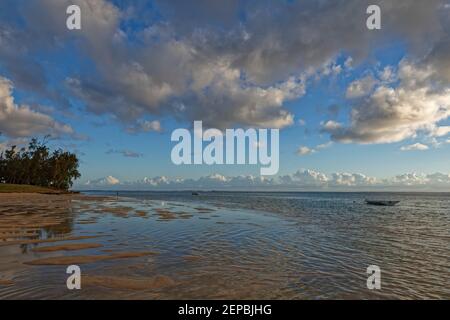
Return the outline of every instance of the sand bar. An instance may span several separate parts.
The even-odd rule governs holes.
[[[155,252],[125,252],[121,253],[107,255],[97,255],[75,256],[63,256],[44,258],[25,262],[25,264],[30,265],[60,265],[83,264],[90,263],[109,260],[122,259],[134,258],[152,255],[158,254]]]
[[[53,246],[49,246],[39,247],[32,250],[35,252],[46,252],[65,251],[73,251],[78,250],[95,248],[102,247],[102,245],[97,243],[72,243],[70,244],[66,244]]]

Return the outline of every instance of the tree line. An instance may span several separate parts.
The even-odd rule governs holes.
[[[32,138],[28,145],[28,149],[23,147],[19,149],[15,146],[11,146],[9,149],[5,150],[0,153],[0,183],[21,184],[26,184],[65,190],[72,186],[74,180],[81,176],[78,170],[79,161],[76,155],[67,151],[63,151],[62,149],[50,150],[46,143],[46,138],[39,140],[36,138]]]

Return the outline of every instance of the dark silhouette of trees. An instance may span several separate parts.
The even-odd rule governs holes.
[[[66,190],[72,186],[73,180],[81,176],[78,170],[79,160],[75,154],[59,149],[51,151],[47,145],[46,137],[41,141],[36,138],[32,138],[27,148],[22,148],[18,150],[16,146],[12,146],[0,154],[0,183],[21,184],[26,184],[54,188],[62,190]]]

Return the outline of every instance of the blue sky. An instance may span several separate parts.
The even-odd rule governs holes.
[[[0,45],[0,147],[23,143],[31,136],[52,135],[52,144],[74,151],[79,155],[82,178],[76,182],[76,188],[220,188],[323,189],[450,190],[450,30],[448,1],[376,1],[382,9],[382,30],[368,30],[365,26],[367,1],[304,2],[238,1],[194,1],[190,2],[81,0],[73,1],[6,1],[0,3]],[[280,169],[277,177],[260,177],[258,165],[173,165],[170,158],[172,131],[177,128],[191,128],[194,120],[203,120],[205,126],[220,128],[280,128]],[[73,2],[81,7],[82,29],[69,31],[65,27],[66,7]]]

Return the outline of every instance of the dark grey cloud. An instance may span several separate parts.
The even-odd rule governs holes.
[[[115,149],[110,149],[106,151],[106,154],[119,154],[125,157],[134,158],[138,158],[143,157],[143,154],[141,153],[130,150],[124,149],[119,149],[121,150]]]
[[[34,35],[34,30],[31,31],[17,25],[17,21],[7,23],[8,19],[0,19],[0,67],[4,67],[5,73],[1,75],[6,77],[12,81],[18,87],[53,101],[57,104],[59,108],[69,109],[72,105],[65,95],[64,90],[52,88],[48,85],[49,81],[44,65],[47,61],[38,59],[34,54],[42,50],[47,50],[56,45],[49,41],[48,37],[38,36]],[[2,8],[7,12],[12,10],[16,13],[21,13],[20,9],[20,3],[16,5],[10,2],[10,6]],[[15,17],[22,21],[20,14]]]

